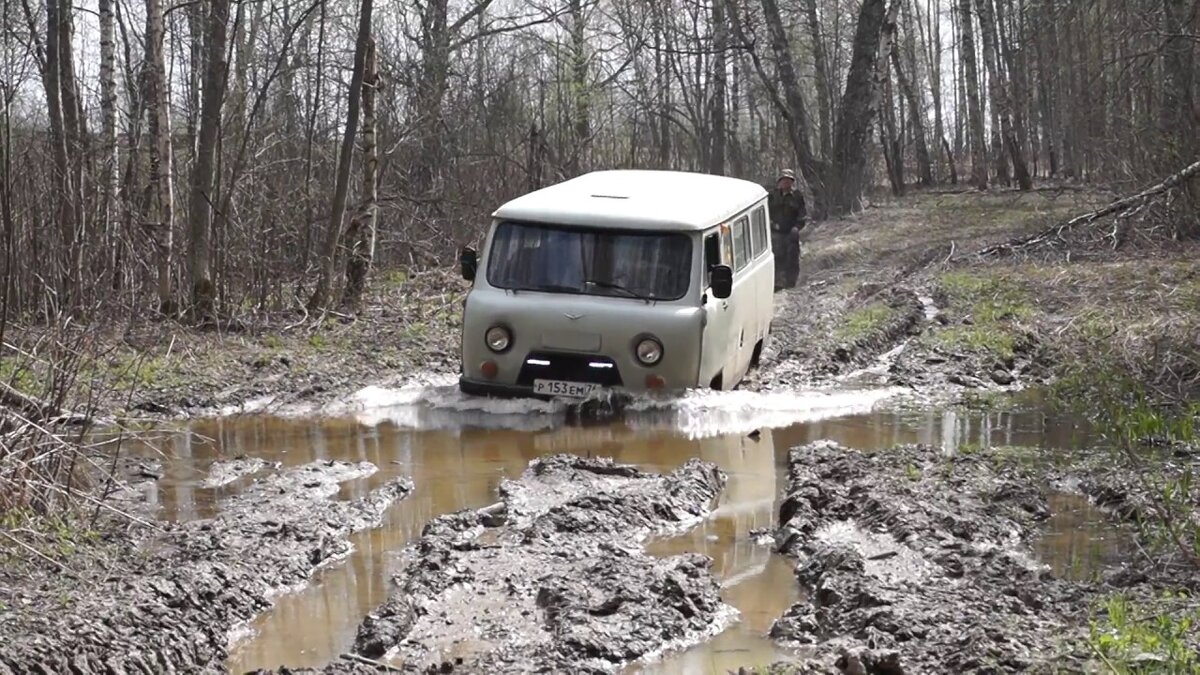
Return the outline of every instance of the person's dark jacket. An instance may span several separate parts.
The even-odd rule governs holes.
[[[772,230],[778,232],[790,232],[793,228],[798,230],[804,227],[806,220],[806,205],[802,194],[797,189],[785,192],[776,187],[769,191],[768,200],[768,211]]]

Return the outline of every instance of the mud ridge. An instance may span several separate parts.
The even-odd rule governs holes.
[[[807,599],[792,606],[772,627],[771,636],[784,644],[814,647],[824,665],[847,672],[878,673],[925,672],[989,672],[1022,670],[1052,662],[1061,666],[1087,657],[1065,646],[1086,622],[1077,613],[1088,611],[1083,587],[1058,580],[1033,558],[1029,545],[1036,523],[1050,515],[1045,494],[1025,471],[970,457],[947,458],[938,450],[922,446],[896,448],[883,453],[865,454],[823,441],[791,451],[788,494],[780,509],[780,528],[775,537],[781,551],[798,559],[796,577],[807,592]]]
[[[355,642],[356,653],[373,660],[399,659],[410,672],[615,672],[625,663],[697,642],[722,628],[735,611],[722,602],[709,558],[697,554],[654,559],[640,545],[648,537],[673,533],[695,524],[709,513],[728,478],[715,464],[694,460],[662,476],[608,460],[557,455],[534,460],[520,479],[500,485],[501,501],[486,508],[441,516],[428,523],[420,539],[411,547],[390,599],[362,622]],[[372,672],[373,666],[344,661],[325,667],[325,673]]]
[[[316,568],[348,554],[350,533],[378,525],[386,508],[412,491],[411,481],[395,479],[356,501],[335,501],[342,483],[371,475],[377,470],[373,464],[320,461],[262,478],[227,500],[219,517],[169,525],[164,533],[147,537],[110,569],[96,571],[98,577],[63,587],[57,602],[45,603],[46,592],[17,601],[5,618],[4,632],[7,637],[0,646],[0,674],[68,672],[74,675],[181,672],[220,672],[232,632],[272,605],[273,597],[307,581]],[[43,584],[66,583],[63,579],[47,577]]]

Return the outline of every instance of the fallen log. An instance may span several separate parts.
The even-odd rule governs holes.
[[[1088,225],[1108,216],[1140,207],[1154,197],[1177,187],[1200,174],[1200,161],[1196,161],[1182,170],[1169,176],[1160,182],[1133,195],[1116,200],[1104,207],[1075,217],[1065,222],[1057,224],[1031,236],[1020,237],[961,255],[955,261],[970,257],[986,257],[999,254],[1010,253],[1039,245],[1048,241],[1060,238],[1066,233],[1078,227]]]
[[[89,420],[88,416],[65,410],[58,406],[17,390],[5,382],[0,382],[0,406],[6,407],[35,421],[42,421],[53,420],[69,423],[80,423]]]

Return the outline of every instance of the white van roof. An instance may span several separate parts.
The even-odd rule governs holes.
[[[607,170],[589,173],[524,195],[508,202],[492,213],[494,218],[585,227],[679,231],[703,230],[720,223],[764,198],[768,194],[762,186],[746,180],[699,173],[644,170]]]

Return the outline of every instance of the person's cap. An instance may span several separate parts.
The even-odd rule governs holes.
[[[795,175],[792,169],[785,169],[780,172],[779,179],[790,179],[795,180]]]

